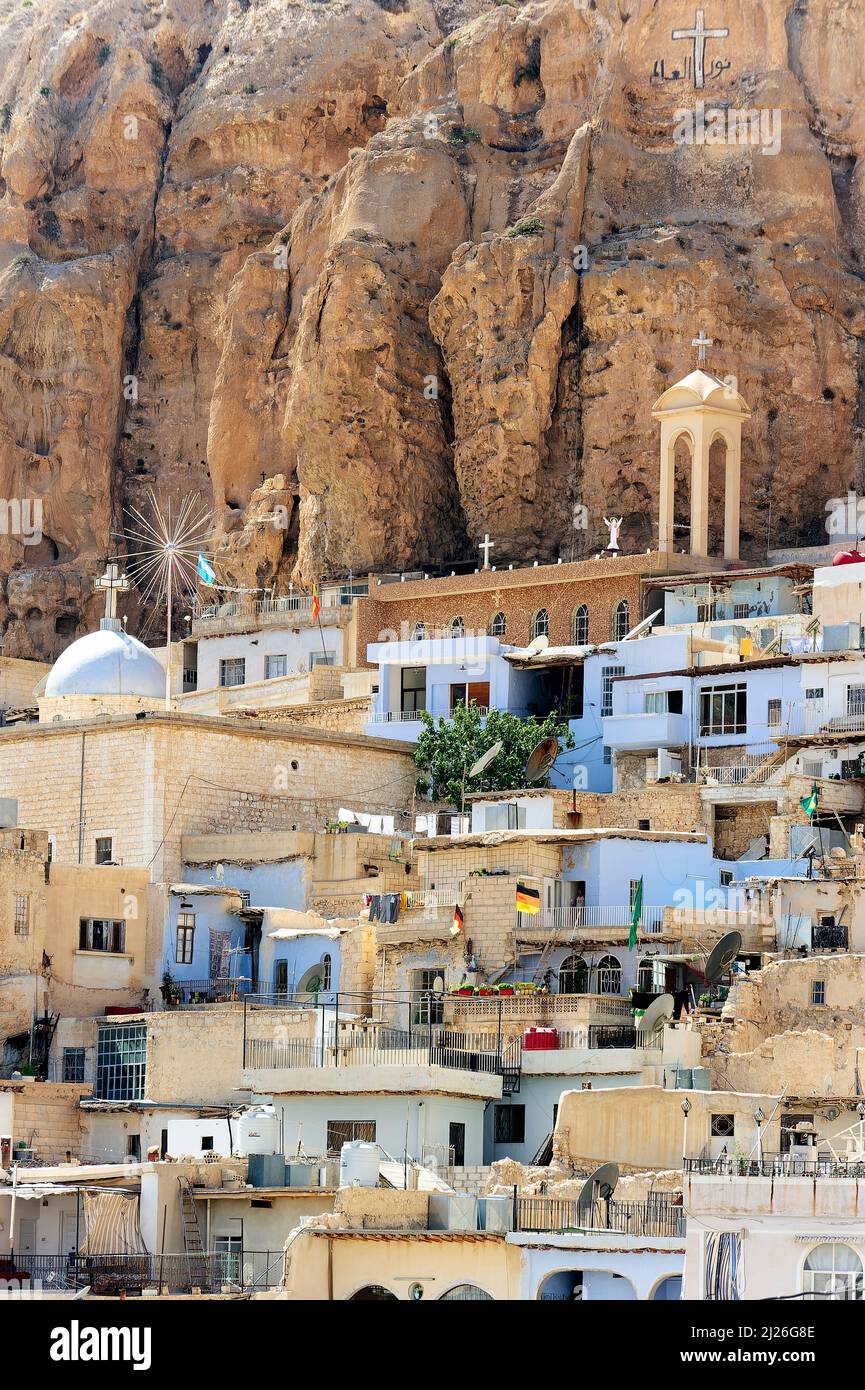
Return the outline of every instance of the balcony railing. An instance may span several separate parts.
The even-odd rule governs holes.
[[[806,1159],[795,1156],[790,1152],[764,1154],[761,1159],[726,1155],[715,1158],[685,1158],[685,1173],[708,1176],[751,1177],[781,1178],[786,1177],[826,1178],[865,1179],[865,1161],[852,1159],[816,1156],[812,1159]]]
[[[442,716],[449,718],[453,716],[453,711],[401,710],[374,710],[370,717],[370,723],[408,722],[413,723],[422,722],[424,714],[429,713],[436,719]],[[477,706],[473,705],[480,717],[487,717],[490,711],[488,706]]]
[[[192,630],[193,636],[218,631],[224,626],[240,621],[268,625],[282,618],[292,621],[312,621],[312,597],[308,595],[293,595],[259,600],[242,599],[201,606],[193,618]],[[326,624],[337,622],[339,613],[347,611],[346,606],[335,596],[324,595],[321,600],[321,621]]]
[[[232,1002],[240,1002],[255,989],[255,983],[250,979],[221,977],[208,979],[174,981],[165,1001],[168,1006],[193,1007],[199,1005]]]
[[[0,1257],[0,1278],[16,1280],[21,1288],[48,1293],[55,1291],[75,1291],[88,1287],[93,1294],[115,1296],[123,1292],[136,1292],[146,1287],[167,1288],[174,1293],[198,1288],[205,1292],[219,1292],[222,1288],[267,1289],[281,1286],[284,1269],[284,1250],[274,1251],[244,1251],[201,1254],[158,1254],[42,1255],[14,1254]]]
[[[685,1214],[682,1205],[674,1203],[669,1194],[654,1194],[644,1202],[607,1201],[600,1200],[582,1204],[577,1201],[542,1197],[517,1197],[515,1204],[515,1226],[517,1230],[529,1232],[562,1232],[584,1230],[608,1230],[642,1237],[649,1236],[683,1237],[685,1232]]]
[[[511,1069],[520,1065],[521,1047],[519,1040],[510,1040],[497,1047],[495,1039],[467,1039],[461,1034],[447,1032],[436,1025],[414,1032],[392,1029],[379,1029],[370,1037],[346,1035],[338,1041],[301,1039],[280,1041],[269,1038],[245,1038],[243,1068],[251,1070],[267,1070],[348,1067],[437,1066],[465,1071],[501,1075],[503,1068]],[[475,1044],[486,1041],[486,1048]]]
[[[632,909],[625,905],[577,905],[566,907],[544,908],[541,913],[533,915],[517,912],[517,926],[519,930],[536,930],[578,933],[595,929],[612,928],[630,929]],[[643,906],[640,921],[641,930],[648,935],[662,931],[664,906]]]

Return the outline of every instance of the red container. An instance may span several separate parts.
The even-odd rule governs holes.
[[[550,1027],[536,1027],[532,1026],[524,1032],[523,1044],[524,1050],[558,1050],[558,1030]]]

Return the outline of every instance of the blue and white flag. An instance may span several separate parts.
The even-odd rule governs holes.
[[[215,572],[203,553],[199,552],[197,567],[197,573],[204,583],[211,586],[215,586],[217,582]]]

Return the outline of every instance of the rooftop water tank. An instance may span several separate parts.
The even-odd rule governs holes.
[[[273,1104],[250,1107],[241,1114],[238,1124],[236,1151],[240,1155],[263,1154],[275,1154],[280,1152],[279,1120]]]
[[[378,1185],[379,1175],[380,1154],[377,1144],[357,1140],[344,1143],[341,1150],[340,1163],[340,1187],[347,1187],[357,1185],[364,1187],[374,1187]]]

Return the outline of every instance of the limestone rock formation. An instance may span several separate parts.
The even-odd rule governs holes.
[[[124,513],[154,490],[164,499],[197,494],[212,513],[216,562],[227,582],[266,587],[374,568],[425,566],[473,557],[484,530],[494,534],[496,562],[588,555],[604,540],[603,514],[623,514],[622,547],[642,551],[656,539],[657,445],[649,408],[666,384],[692,367],[691,337],[703,326],[715,342],[709,366],[735,381],[754,412],[743,442],[743,556],[761,559],[769,547],[823,542],[826,501],[865,484],[865,100],[865,9],[855,0],[706,0],[706,46],[672,32],[693,27],[695,6],[676,0],[324,0],[97,0],[86,7],[0,2],[0,612],[6,653],[51,657],[96,617],[91,578],[123,543]],[[41,534],[22,535],[9,503],[41,502]]]

